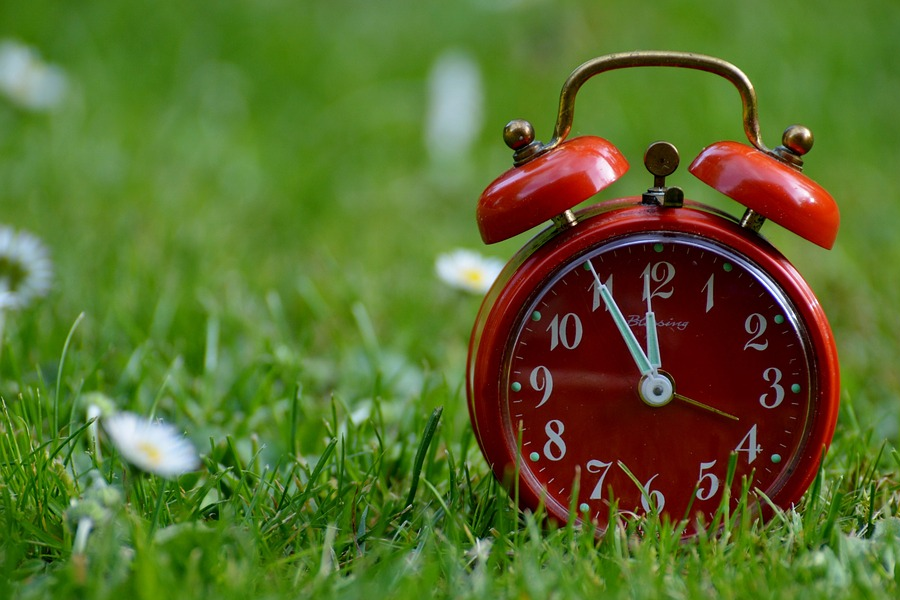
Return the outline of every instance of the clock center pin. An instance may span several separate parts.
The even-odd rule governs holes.
[[[648,405],[654,407],[660,407],[666,405],[674,398],[675,392],[674,383],[670,377],[663,372],[655,372],[642,377],[639,384],[639,394],[642,400]]]

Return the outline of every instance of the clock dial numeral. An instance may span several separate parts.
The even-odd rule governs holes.
[[[545,457],[552,461],[560,461],[565,457],[567,448],[562,436],[565,429],[563,422],[555,419],[547,422],[544,429],[548,437],[543,449]]]
[[[710,499],[715,496],[719,489],[720,483],[719,477],[709,471],[716,465],[717,461],[713,460],[708,462],[702,462],[700,465],[699,477],[695,494],[698,500],[705,501]]]
[[[752,464],[756,459],[759,453],[762,452],[762,448],[757,441],[757,426],[755,423],[752,427],[742,439],[735,449],[736,452],[744,452],[747,454],[748,464]]]
[[[552,393],[553,385],[553,379],[550,370],[545,366],[541,365],[533,369],[530,374],[529,382],[533,390],[539,392],[543,392],[542,398],[535,408],[543,406],[549,399]]]
[[[670,298],[674,292],[674,288],[663,290],[675,277],[675,269],[674,265],[666,261],[662,261],[655,263],[648,263],[640,277],[642,282],[647,279],[658,284],[649,295],[650,299],[657,297],[664,298]],[[641,299],[646,302],[648,299],[648,293],[645,289]]]
[[[597,284],[596,280],[592,280],[591,284],[589,289],[593,292],[592,307],[592,312],[595,311],[602,306],[607,311],[609,310],[602,298],[601,293],[601,286]],[[603,284],[612,294],[613,291],[613,275],[610,275]]]
[[[587,471],[594,474],[601,474],[588,499],[594,500],[598,500],[602,499],[604,481],[613,463],[595,459],[587,460],[586,467]]]
[[[666,502],[665,496],[661,490],[657,489],[652,489],[651,485],[660,474],[657,473],[650,477],[645,483],[641,484],[639,479],[628,467],[622,460],[617,462],[619,467],[637,488],[640,494],[640,503],[645,513],[649,513],[654,512],[659,513],[663,512]]]
[[[744,328],[747,334],[752,336],[748,342],[744,345],[744,350],[752,349],[762,351],[768,349],[768,340],[756,341],[762,338],[767,328],[767,320],[762,314],[756,313],[751,313],[745,321]]]
[[[643,485],[641,491],[641,503],[643,510],[647,513],[656,512],[658,513],[664,510],[666,499],[661,491],[651,489],[651,485],[655,479],[660,475],[657,473],[651,477]]]
[[[702,291],[706,291],[706,303],[705,312],[708,313],[714,306],[714,284],[715,274],[711,274],[705,285],[703,286]]]
[[[771,384],[772,396],[769,401],[769,392],[762,394],[759,399],[760,404],[767,409],[772,409],[777,407],[782,404],[785,396],[785,391],[780,382],[782,378],[782,373],[780,369],[772,367],[765,370],[763,374],[763,379]]]
[[[583,332],[583,327],[580,318],[575,313],[567,313],[561,318],[556,314],[547,329],[551,334],[550,350],[553,350],[560,345],[569,350],[574,350],[581,343]]]

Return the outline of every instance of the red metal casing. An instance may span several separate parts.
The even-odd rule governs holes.
[[[628,161],[608,140],[593,136],[582,136],[567,141],[521,166],[508,170],[487,187],[478,201],[476,218],[483,241],[487,244],[499,242],[524,232],[574,207],[614,182],[628,170]]]
[[[800,318],[809,331],[817,392],[808,424],[803,450],[790,476],[778,489],[768,490],[775,505],[787,508],[798,501],[816,476],[823,453],[830,444],[838,416],[840,382],[837,354],[833,337],[822,307],[807,283],[786,258],[756,234],[739,227],[734,221],[706,207],[687,201],[684,208],[672,209],[640,205],[640,198],[625,198],[604,203],[580,212],[578,225],[557,233],[553,227],[542,232],[514,256],[485,299],[475,324],[469,348],[467,386],[470,416],[481,449],[497,478],[512,486],[512,478],[518,472],[516,438],[503,408],[502,369],[513,332],[522,318],[521,312],[535,292],[559,265],[607,240],[644,232],[678,232],[703,236],[741,253],[771,275],[796,305]],[[570,518],[565,507],[546,502],[541,490],[529,486],[526,479],[520,479],[517,488],[521,506],[533,509],[543,505],[552,518],[564,522]],[[621,427],[635,427],[635,434],[640,434],[640,423],[622,422]],[[708,373],[708,377],[720,377],[718,373]],[[696,369],[703,370],[705,366],[697,363]],[[647,460],[659,460],[658,455]]]
[[[689,171],[705,183],[734,200],[784,227],[790,231],[826,249],[832,249],[840,223],[839,211],[833,197],[814,181],[789,165],[757,149],[737,142],[723,141],[711,145],[702,151],[689,167]]]

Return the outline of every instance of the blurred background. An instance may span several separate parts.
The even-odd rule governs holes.
[[[59,75],[57,94],[36,104],[10,91],[0,98],[0,221],[36,233],[51,247],[58,279],[49,303],[21,322],[43,346],[19,349],[23,366],[56,358],[78,313],[87,314],[79,336],[80,361],[96,386],[127,365],[134,348],[150,338],[165,344],[191,368],[201,370],[213,315],[223,343],[238,342],[259,323],[281,319],[280,342],[304,355],[310,369],[337,344],[376,343],[461,386],[468,335],[479,301],[448,288],[433,275],[436,255],[460,246],[507,260],[529,235],[484,249],[475,226],[474,211],[479,192],[512,163],[500,133],[510,118],[528,118],[544,142],[551,138],[560,87],[573,68],[596,55],[639,49],[670,49],[710,54],[734,63],[750,77],[757,89],[763,140],[774,148],[785,126],[800,122],[817,136],[804,171],[833,194],[843,213],[836,248],[827,252],[769,223],[762,231],[807,277],[831,318],[842,361],[845,399],[862,408],[878,434],[897,439],[900,337],[900,196],[892,183],[900,150],[900,4],[891,0],[862,0],[853,4],[767,0],[739,4],[701,1],[458,0],[453,2],[272,0],[199,2],[12,0],[0,3],[0,40],[27,46]],[[669,181],[684,188],[688,197],[742,212],[688,174],[685,167],[707,144],[724,139],[743,140],[739,97],[728,82],[704,73],[638,68],[605,74],[588,83],[579,95],[573,134],[597,134],[616,143],[633,165],[629,174],[600,195],[600,199],[640,193],[651,183],[640,162],[646,145],[660,138],[672,141],[681,151],[682,167]]]

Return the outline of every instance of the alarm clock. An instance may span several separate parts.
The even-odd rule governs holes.
[[[477,223],[484,243],[493,244],[551,222],[512,257],[483,301],[471,338],[466,371],[469,414],[481,451],[496,477],[515,493],[521,508],[578,525],[591,524],[602,533],[618,515],[654,515],[682,525],[685,536],[705,529],[722,509],[733,509],[743,495],[756,515],[766,506],[792,507],[811,485],[835,430],[839,404],[839,368],[834,339],[823,309],[809,285],[787,259],[759,233],[767,219],[825,249],[833,247],[840,215],[831,195],[802,172],[803,160],[813,143],[812,132],[799,125],[786,128],[780,145],[769,150],[760,139],[755,90],[745,74],[727,61],[698,54],[654,51],[605,55],[577,67],[563,85],[554,135],[549,143],[538,142],[529,122],[514,119],[504,130],[504,141],[514,152],[514,166],[490,184],[477,202]],[[685,198],[683,190],[667,181],[680,164],[678,149],[664,141],[651,143],[644,157],[649,186],[636,195],[601,202],[576,211],[575,207],[615,181],[628,170],[628,161],[607,139],[588,135],[569,139],[577,91],[590,77],[615,69],[653,66],[695,69],[721,76],[736,86],[742,101],[743,128],[750,145],[725,140],[704,148],[687,169],[698,179],[746,208],[740,217]]]

